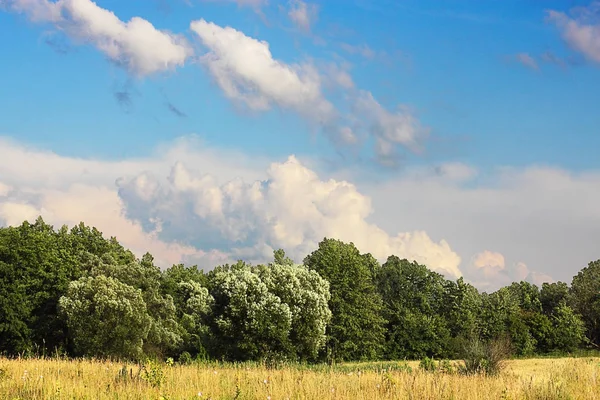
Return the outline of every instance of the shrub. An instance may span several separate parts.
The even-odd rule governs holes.
[[[456,370],[454,365],[448,360],[440,360],[438,364],[437,369],[441,372],[445,373],[450,374],[454,373]]]
[[[464,366],[460,369],[463,374],[478,374],[495,375],[499,374],[505,365],[505,360],[511,356],[512,352],[510,341],[506,338],[502,338],[483,343],[480,339],[471,340],[464,348],[463,353]]]
[[[424,357],[420,362],[419,366],[422,370],[430,372],[435,372],[437,368],[437,367],[434,360],[429,358],[430,357]]]
[[[186,351],[185,351],[181,353],[179,357],[179,363],[183,365],[188,365],[192,362],[192,358],[190,353]]]

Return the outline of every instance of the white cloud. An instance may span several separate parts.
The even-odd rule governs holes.
[[[9,194],[12,189],[11,187],[7,185],[0,182],[0,197],[5,197]]]
[[[25,147],[9,140],[0,139],[0,174],[3,178],[2,187],[12,187],[0,201],[0,223],[14,225],[41,215],[49,222],[56,225],[73,225],[83,221],[118,239],[139,255],[149,250],[163,266],[191,259],[208,267],[242,257],[257,261],[270,260],[272,249],[283,247],[299,261],[317,246],[318,242],[325,236],[353,242],[363,251],[372,253],[382,260],[392,253],[423,262],[451,276],[459,275],[460,258],[445,241],[435,242],[423,231],[390,235],[366,219],[372,211],[370,198],[358,192],[355,186],[345,181],[324,180],[293,157],[282,163],[272,163],[267,169],[265,160],[247,158],[243,155],[207,149],[192,139],[183,139],[168,147],[158,148],[154,157],[117,161],[92,160],[63,157],[53,153]]]
[[[310,119],[322,123],[332,120],[335,110],[332,104],[325,99],[321,91],[321,79],[317,70],[311,64],[289,65],[273,58],[267,42],[254,39],[230,27],[222,27],[204,20],[193,21],[191,27],[208,51],[200,59],[228,98],[244,103],[251,109],[264,111],[276,106],[293,110]]]
[[[600,2],[594,2],[587,8],[580,8],[577,16],[570,17],[563,12],[552,10],[547,11],[547,19],[553,23],[560,29],[563,39],[568,43],[570,47],[584,55],[588,59],[600,64],[600,22],[594,18],[590,18],[590,14],[592,14],[600,8]]]
[[[600,209],[596,206],[600,200],[600,170],[575,173],[556,168],[537,166],[522,168],[501,168],[476,175],[476,179],[456,179],[438,172],[447,167],[441,166],[428,172],[423,169],[412,169],[383,184],[366,182],[358,187],[373,199],[374,215],[368,220],[386,230],[399,226],[406,230],[421,229],[434,238],[447,238],[452,244],[452,248],[466,260],[488,248],[505,256],[505,269],[509,270],[519,263],[526,264],[533,277],[542,273],[559,280],[570,282],[573,276],[590,261],[599,258],[597,240],[600,234]],[[461,265],[465,275],[475,280],[484,280],[468,262]],[[487,280],[493,286],[503,283]]]
[[[483,252],[476,255],[473,260],[473,264],[476,268],[481,269],[493,268],[501,270],[505,268],[505,260],[503,255],[499,253],[493,252],[487,250]]]
[[[428,137],[429,129],[422,126],[414,113],[405,106],[401,106],[395,111],[388,110],[379,103],[369,91],[355,90],[352,78],[345,68],[332,63],[325,63],[320,72],[312,63],[288,64],[273,57],[267,42],[254,39],[231,27],[222,27],[204,20],[193,21],[191,27],[208,51],[199,58],[227,98],[257,111],[266,111],[276,106],[293,111],[321,127],[336,144],[359,145],[369,135],[374,139],[376,155],[379,162],[385,165],[393,165],[398,161],[400,146],[417,153],[422,150],[424,140]],[[344,99],[350,103],[351,113],[343,115],[325,96],[322,89],[325,84],[344,90]]]
[[[230,259],[268,260],[273,248],[282,247],[299,261],[326,235],[354,242],[362,252],[370,252],[381,260],[392,254],[417,260],[448,274],[463,273],[466,279],[487,290],[522,279],[537,283],[553,279],[567,281],[590,261],[598,258],[597,244],[600,222],[600,172],[589,171],[576,174],[550,167],[504,168],[485,173],[459,163],[407,169],[389,182],[371,179],[352,184],[335,176],[327,177],[292,156],[288,161],[272,163],[263,159],[206,147],[194,139],[185,139],[160,147],[149,157],[114,161],[70,158],[0,139],[0,223],[16,224],[41,214],[55,226],[83,221],[96,226],[107,235],[114,235],[139,255],[150,250],[163,266],[189,259],[208,267]]]
[[[224,243],[229,243],[234,256],[262,261],[270,256],[272,250],[281,247],[299,261],[317,247],[319,241],[326,237],[331,237],[354,243],[363,251],[371,253],[382,261],[392,254],[426,263],[433,269],[453,277],[460,276],[460,257],[454,253],[446,241],[434,242],[425,232],[419,231],[390,235],[377,226],[365,221],[372,211],[370,198],[358,192],[355,186],[345,181],[321,180],[318,175],[291,156],[286,162],[271,164],[264,180],[248,182],[238,179],[220,184],[210,176],[191,172],[183,164],[176,164],[166,181],[143,174],[132,180],[120,182],[122,196],[139,218],[141,209],[146,224],[151,220],[179,221],[173,228],[187,235],[192,240],[205,240],[206,235],[219,236]]]
[[[397,155],[399,144],[415,152],[421,151],[423,140],[427,138],[429,134],[429,129],[422,126],[414,114],[406,107],[399,107],[396,112],[391,112],[383,107],[373,96],[369,91],[360,91],[356,99],[354,106],[359,116],[366,120],[368,130],[375,140],[375,150],[380,162],[392,164],[396,162],[398,154]]]
[[[506,264],[504,256],[500,253],[486,250],[472,257],[471,261],[471,265],[467,266],[465,272],[469,277],[469,281],[481,289],[489,291],[494,290],[502,286],[510,285],[513,282],[527,281],[540,286],[544,281],[549,283],[554,282],[553,278],[546,274],[530,270],[528,266],[523,262],[519,262],[512,264]]]
[[[527,53],[519,53],[514,56],[516,61],[525,66],[529,68],[534,70],[538,70],[539,69],[538,65],[536,61],[532,56]]]
[[[163,171],[178,160],[189,162],[196,166],[204,168],[220,164],[217,173],[226,180],[237,176],[254,177],[252,163],[261,163],[259,159],[249,160],[244,155],[222,151],[218,152],[203,148],[194,138],[180,140],[166,147],[158,148],[155,157],[120,161],[104,161],[63,157],[51,152],[28,148],[13,141],[0,138],[0,187],[11,189],[0,194],[0,225],[17,225],[25,220],[32,221],[39,215],[56,226],[67,224],[71,226],[82,221],[89,225],[95,226],[107,236],[114,236],[139,256],[150,250],[160,265],[167,266],[181,261],[192,262],[208,267],[230,260],[225,253],[209,249],[205,251],[176,241],[160,240],[161,226],[158,222],[150,230],[125,216],[124,204],[118,194],[115,180],[120,177],[136,176],[142,172]]]
[[[75,42],[90,43],[103,53],[113,62],[123,67],[133,74],[141,76],[170,70],[184,65],[185,61],[194,53],[185,39],[181,36],[157,29],[148,21],[139,17],[133,17],[127,22],[123,22],[112,12],[102,8],[90,0],[60,0],[53,2],[46,0],[4,0],[10,10],[27,14],[32,21],[52,23],[56,28],[64,32]]]
[[[304,31],[310,31],[311,27],[314,23],[317,17],[318,10],[318,6],[315,4],[307,3],[301,0],[290,0],[290,8],[288,12],[288,16],[296,26]]]

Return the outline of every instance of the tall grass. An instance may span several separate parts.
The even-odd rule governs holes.
[[[142,368],[135,364],[123,364],[107,361],[51,359],[0,359],[0,399],[122,399],[189,399],[363,399],[367,400],[390,399],[600,399],[600,358],[576,359],[540,359],[507,361],[505,370],[496,376],[476,375],[465,375],[457,373],[430,372],[419,369],[419,362],[399,363],[359,363],[334,366],[302,366],[288,365],[274,370],[257,364],[196,363],[189,365],[172,365],[149,363]]]

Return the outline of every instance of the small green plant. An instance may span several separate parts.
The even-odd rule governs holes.
[[[419,366],[422,370],[430,372],[434,372],[438,369],[434,360],[428,357],[424,357],[420,362]]]
[[[452,374],[456,372],[456,369],[454,365],[448,360],[440,360],[437,367],[439,371],[443,373]]]
[[[170,358],[167,358],[165,364],[166,362],[166,365],[170,366],[170,367],[174,365],[174,361],[172,357],[168,357]]]
[[[164,379],[164,375],[161,364],[157,362],[147,359],[145,364],[142,365],[141,370],[141,378],[148,383],[154,387],[160,387]]]
[[[401,372],[412,373],[412,368],[405,360],[404,362],[398,363],[398,364],[395,368],[396,370]]]

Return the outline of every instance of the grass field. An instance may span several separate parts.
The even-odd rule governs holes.
[[[0,358],[0,399],[232,399],[363,399],[367,400],[388,399],[600,399],[600,358],[568,358],[515,360],[507,361],[505,370],[498,377],[464,376],[455,373],[427,372],[420,370],[418,362],[409,362],[412,372],[400,363],[368,363],[344,364],[334,367],[321,366],[313,367],[290,366],[277,369],[269,369],[255,365],[243,364],[234,365],[200,364],[187,366],[156,364],[156,368],[148,367],[146,373],[139,374],[139,366],[132,364],[123,369],[123,364],[96,361],[39,359],[24,359],[10,360]]]

